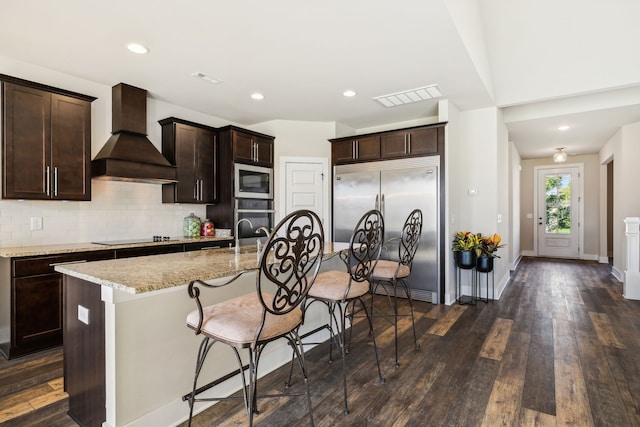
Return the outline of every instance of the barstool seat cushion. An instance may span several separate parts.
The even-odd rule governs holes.
[[[203,308],[203,316],[202,333],[213,339],[237,346],[241,346],[253,343],[261,323],[264,309],[255,291],[254,292]],[[267,340],[287,333],[301,323],[303,315],[301,307],[297,307],[285,315],[274,315],[267,312],[264,327],[260,335],[260,340]],[[196,310],[188,315],[186,321],[190,328],[197,328],[200,313]],[[269,301],[274,297],[264,294],[265,301]]]
[[[327,300],[340,301],[345,297],[345,293],[350,281],[350,273],[341,271],[331,270],[318,274],[310,290],[308,295],[314,298]],[[369,289],[369,281],[358,282],[354,280],[351,284],[347,298],[356,298],[366,294]]]
[[[400,263],[396,261],[384,260],[379,260],[374,269],[373,274],[373,280],[380,280],[398,278],[405,278],[409,276],[411,272],[408,266]],[[397,276],[393,276],[396,274],[396,270],[398,270]],[[400,267],[398,268],[399,263]]]

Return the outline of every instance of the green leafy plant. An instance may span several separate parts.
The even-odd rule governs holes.
[[[500,258],[495,253],[498,249],[505,246],[504,244],[501,244],[501,236],[495,232],[492,236],[483,236],[479,235],[479,244],[476,250],[477,256],[482,256],[495,257]]]
[[[452,251],[456,252],[465,251],[470,251],[474,250],[477,254],[477,250],[480,244],[480,236],[468,231],[458,231],[454,236],[452,244]]]

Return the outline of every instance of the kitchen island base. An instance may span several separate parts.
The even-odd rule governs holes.
[[[201,339],[185,326],[186,315],[195,308],[194,302],[187,295],[187,284],[138,294],[134,294],[65,274],[65,383],[69,398],[69,415],[82,426],[130,427],[152,427],[177,425],[188,418],[189,406],[181,397],[191,391],[196,356]],[[237,365],[233,352],[224,346],[214,346],[200,376],[205,384],[237,370]],[[255,291],[255,272],[247,272],[229,286],[207,292],[202,301],[207,305]],[[283,339],[267,347],[261,359],[259,376],[263,376],[291,360],[291,350]],[[240,390],[241,379],[236,375],[205,392],[202,396],[228,396]],[[307,313],[301,334],[328,322],[328,316],[321,310],[312,309]],[[195,414],[200,412],[216,402],[197,404]],[[229,281],[226,277],[207,281],[219,284]],[[320,268],[333,268],[331,260]],[[102,411],[102,421],[92,416]]]

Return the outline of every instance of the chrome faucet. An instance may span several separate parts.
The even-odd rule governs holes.
[[[249,219],[243,218],[236,223],[235,238],[235,252],[237,255],[240,251],[239,232],[240,225],[243,221],[248,223],[253,230],[253,225]]]
[[[271,232],[268,228],[264,226],[261,226],[256,229],[256,234],[259,234],[261,230],[262,231],[264,232],[266,237],[268,238],[270,236]]]

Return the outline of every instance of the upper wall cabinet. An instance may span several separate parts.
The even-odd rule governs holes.
[[[410,156],[423,156],[437,153],[438,149],[438,128],[430,127],[424,128],[417,128],[387,133],[381,135],[381,158],[386,159]]]
[[[371,134],[332,139],[332,165],[402,158],[416,156],[424,156],[444,154],[444,127],[446,123],[437,124]]]
[[[346,163],[363,161],[376,160],[380,158],[380,137],[376,135],[372,136],[352,137],[333,140],[332,149],[332,158],[335,163]]]
[[[163,184],[163,203],[198,203],[202,204],[213,203],[217,202],[217,147],[216,132],[214,128],[174,118],[170,118],[159,121],[162,127],[162,151],[165,156],[176,168],[178,182],[171,184]]]
[[[3,199],[78,200],[91,200],[90,166],[91,134],[91,103],[95,98],[41,85],[7,76],[0,75],[2,82],[3,107],[2,112],[2,152],[3,180],[2,195]]]
[[[273,147],[274,137],[269,136],[231,126],[227,126],[219,129],[221,140],[230,141],[233,154],[233,161],[235,162],[252,164],[267,167],[273,167]]]

